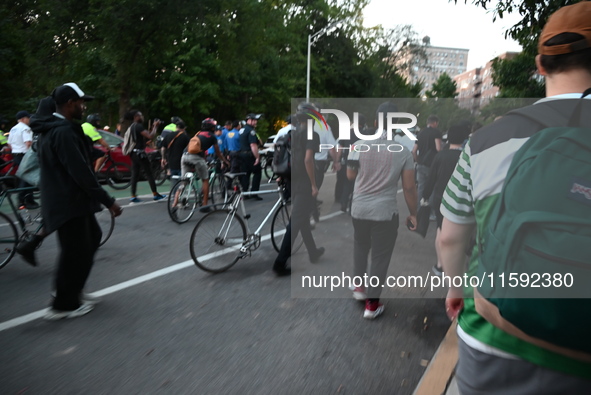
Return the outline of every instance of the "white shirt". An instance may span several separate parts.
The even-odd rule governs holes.
[[[287,134],[291,129],[292,131],[292,126],[293,125],[289,124],[288,125],[280,129],[275,137],[273,141],[274,145],[275,144],[280,136]]]
[[[32,142],[32,132],[29,126],[22,122],[18,122],[10,131],[8,139],[8,144],[10,144],[13,153],[17,154],[20,153],[24,153],[29,150],[25,143],[26,142]]]
[[[320,128],[316,123],[314,126],[314,131],[319,135],[320,139],[320,144],[329,144],[336,148],[337,144],[336,140],[334,137],[329,126],[327,130],[323,124]],[[328,149],[322,149],[321,151],[315,154],[314,158],[318,161],[324,161],[328,159]]]
[[[394,138],[394,141],[399,144],[403,146],[412,152],[413,149],[416,141],[411,139],[405,134],[402,135],[396,134]]]

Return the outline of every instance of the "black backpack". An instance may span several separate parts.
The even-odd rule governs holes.
[[[272,167],[273,171],[277,176],[282,177],[291,177],[291,129],[287,134],[280,136],[277,140],[275,144],[275,149],[273,155]]]

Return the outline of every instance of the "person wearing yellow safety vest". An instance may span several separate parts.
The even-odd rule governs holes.
[[[0,145],[1,151],[10,150],[10,146],[8,144],[8,140],[6,136],[3,134],[5,134],[4,130],[6,126],[7,120],[3,118],[0,121]]]
[[[111,151],[111,148],[107,142],[105,141],[97,130],[100,125],[101,117],[97,114],[91,114],[87,117],[87,121],[81,125],[84,132],[92,141],[94,144],[98,143],[104,147],[107,151]],[[94,168],[95,172],[97,172],[106,159],[106,155],[95,160]]]

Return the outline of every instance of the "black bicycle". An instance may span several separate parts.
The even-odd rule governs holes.
[[[21,192],[29,192],[33,193],[38,192],[38,188],[34,187],[14,188],[9,187],[18,184],[18,178],[11,176],[0,177],[0,224],[0,269],[7,265],[15,254],[18,243],[29,238],[33,235],[42,234],[43,220],[40,207],[35,209],[29,209],[24,206],[19,206],[13,201],[12,196]],[[110,237],[114,230],[115,220],[109,210],[104,209],[95,215],[102,232],[102,236],[99,246],[103,246]],[[11,218],[6,212],[6,205],[2,206],[6,200],[14,218]]]

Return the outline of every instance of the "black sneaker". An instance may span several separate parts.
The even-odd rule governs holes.
[[[26,262],[35,267],[37,264],[35,256],[35,251],[40,245],[43,240],[43,237],[38,235],[34,235],[24,240],[17,245],[16,252],[19,253]]]
[[[279,277],[287,276],[291,275],[291,268],[284,265],[276,264],[275,263],[272,269],[275,274]]]
[[[204,206],[199,209],[199,211],[202,213],[208,213],[214,210],[213,209],[211,206]]]
[[[25,202],[24,207],[25,205],[26,209],[33,210],[40,208],[40,206],[37,202],[33,201],[29,201],[31,202]]]
[[[309,254],[309,258],[311,263],[316,263],[324,253],[325,252],[325,248],[323,247],[321,247],[317,249],[316,252]]]

